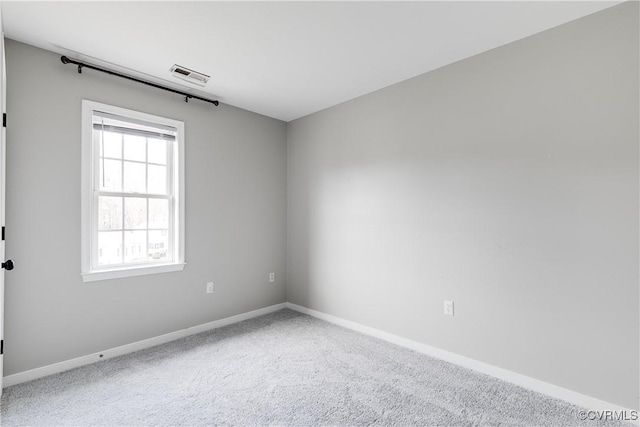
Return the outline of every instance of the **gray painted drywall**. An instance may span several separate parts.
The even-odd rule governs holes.
[[[639,311],[638,184],[639,71],[638,2],[617,6],[297,120],[288,124],[288,301],[447,350],[620,405],[638,410]],[[455,317],[443,315],[444,299],[455,300]]]
[[[6,274],[5,325],[5,376],[275,304],[285,302],[286,236],[286,123],[225,105],[217,107],[194,100],[185,105],[183,97],[86,69],[80,76],[74,67],[60,63],[59,55],[9,40],[6,45],[8,90],[6,252],[16,263],[16,269]],[[185,121],[186,138],[186,268],[180,272],[87,283],[82,282],[80,272],[80,134],[82,98]],[[214,294],[204,294],[207,280],[217,283]],[[276,272],[277,283],[268,284],[268,273]]]

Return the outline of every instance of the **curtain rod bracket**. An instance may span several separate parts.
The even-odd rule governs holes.
[[[219,100],[212,100],[201,97],[170,88],[146,81],[110,70],[101,68],[85,63],[73,60],[65,56],[61,56],[61,62],[64,64],[74,64],[78,66],[78,73],[82,74],[83,67],[102,72],[137,82],[160,89],[185,96],[185,102],[187,103],[190,98],[196,99],[213,104],[213,105],[218,106],[219,104]]]

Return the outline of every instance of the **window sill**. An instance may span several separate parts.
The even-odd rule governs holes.
[[[89,282],[106,280],[131,277],[169,272],[182,271],[186,263],[182,262],[183,263],[178,263],[158,265],[127,268],[112,270],[95,271],[90,273],[82,273],[83,282]]]

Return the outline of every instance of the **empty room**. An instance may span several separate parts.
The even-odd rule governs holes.
[[[358,426],[640,426],[640,3],[636,1],[547,1],[80,1],[0,1],[0,96],[3,118],[0,146],[0,424],[4,426]]]

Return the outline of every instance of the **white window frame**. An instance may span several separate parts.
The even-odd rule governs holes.
[[[81,274],[84,282],[88,282],[153,274],[184,270],[185,260],[185,190],[184,169],[185,157],[184,153],[185,131],[184,122],[87,100],[82,100],[82,131],[81,204]],[[172,148],[172,172],[173,198],[170,208],[173,212],[173,223],[170,224],[174,251],[172,261],[132,266],[120,265],[105,267],[94,266],[94,251],[97,251],[97,229],[98,225],[97,206],[97,198],[94,193],[94,181],[97,176],[96,145],[93,141],[93,111],[102,112],[172,127],[177,130],[177,136]]]

